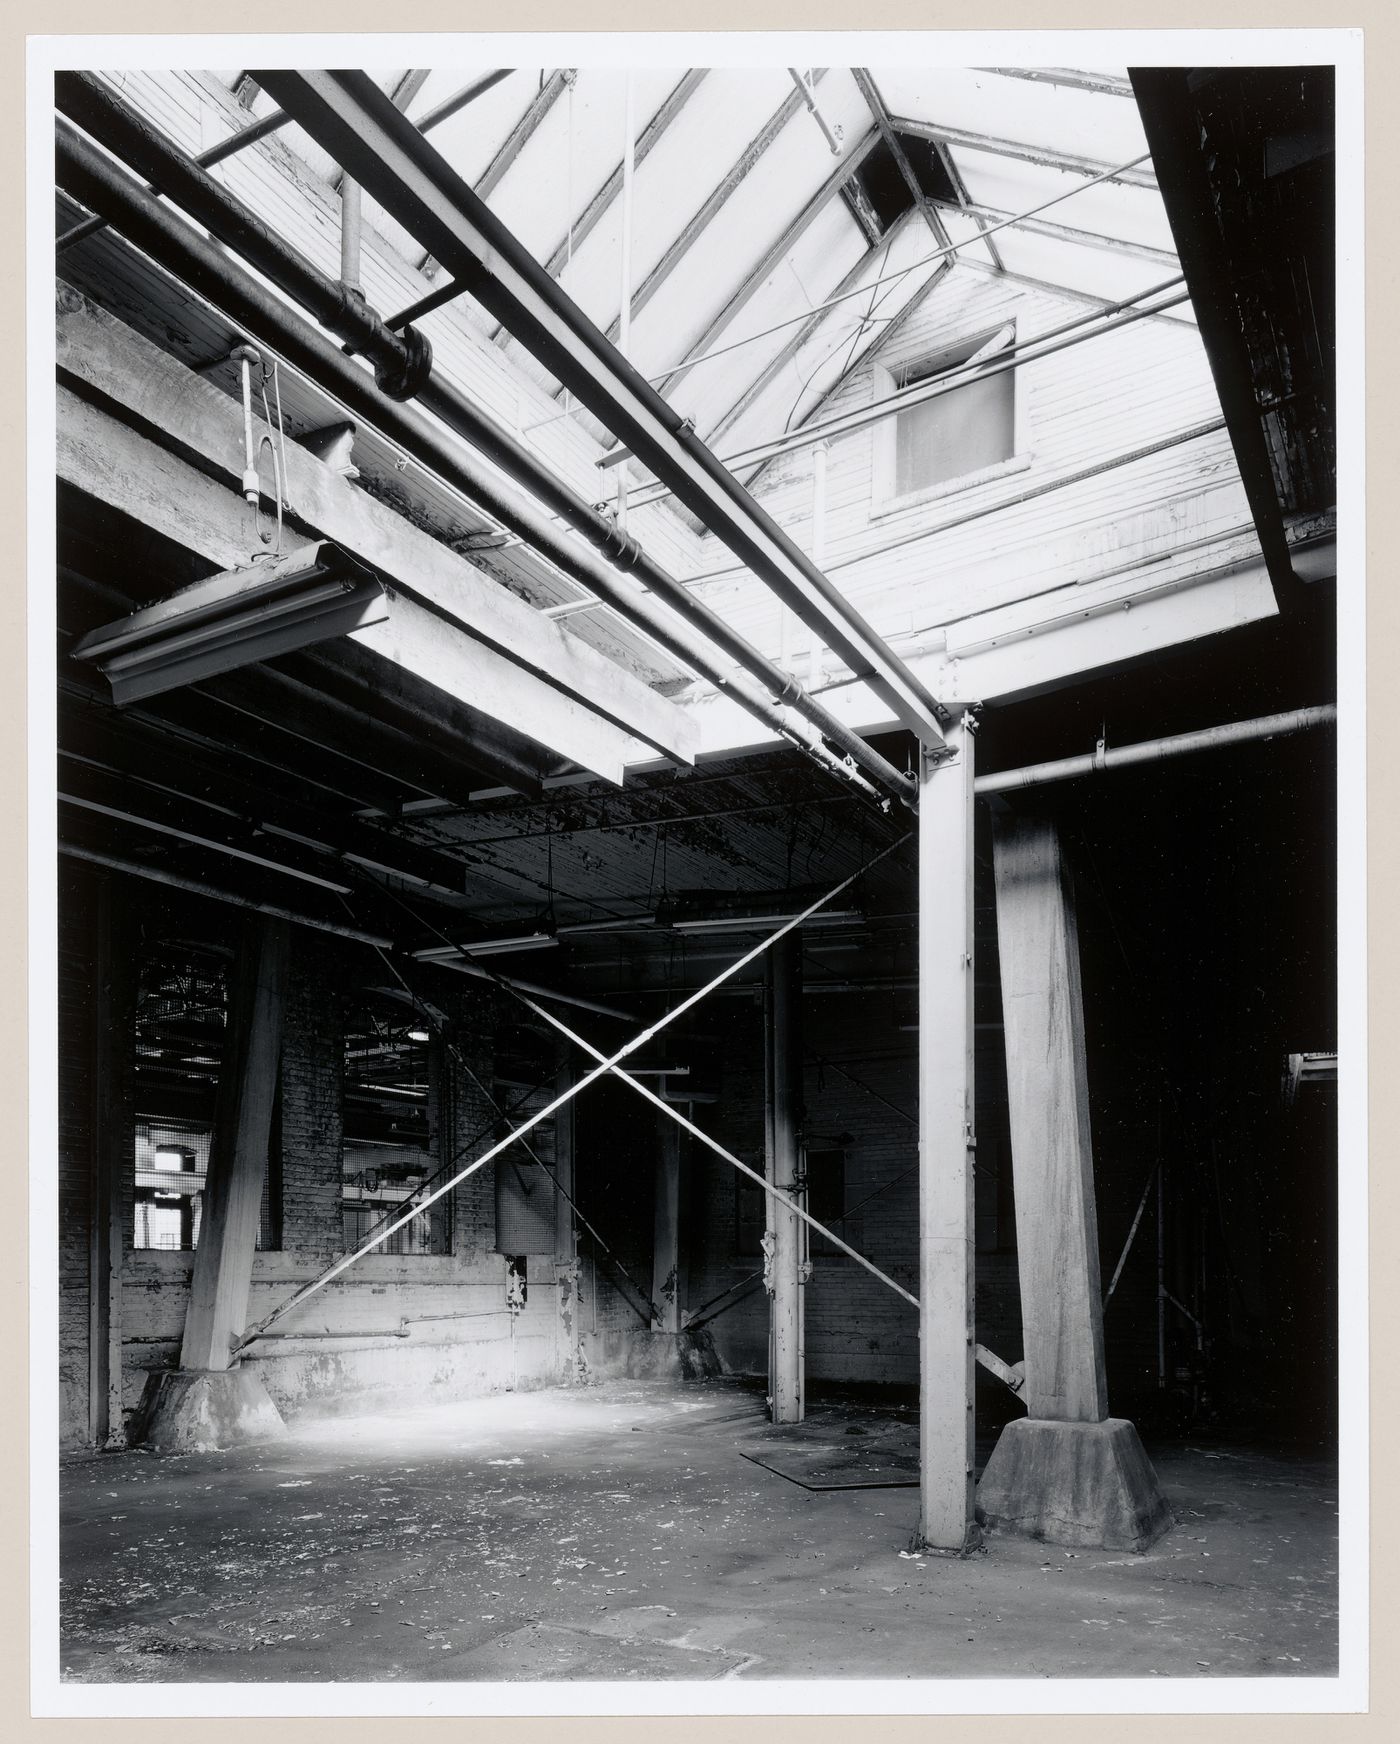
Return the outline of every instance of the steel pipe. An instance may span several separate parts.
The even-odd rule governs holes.
[[[1102,743],[1091,753],[979,776],[974,786],[979,797],[1030,788],[1123,768],[1266,739],[1292,736],[1319,726],[1335,724],[1336,706],[1325,704],[1118,747],[1108,747]]]
[[[456,389],[417,367],[413,344],[389,330],[377,314],[310,263],[91,75],[59,74],[55,85],[60,106],[121,159],[160,184],[181,207],[372,363],[381,386],[421,372],[419,399],[425,407],[585,538],[606,563],[570,542],[544,513],[513,495],[414,414],[373,394],[364,376],[245,274],[84,143],[71,127],[59,122],[58,155],[70,192],[121,215],[118,227],[213,303],[284,350],[289,360],[457,488],[680,660],[830,771],[850,778],[856,769],[882,792],[912,805],[913,786],[906,777],[643,551],[553,474],[520,440],[497,425]],[[623,581],[611,565],[634,574],[671,608],[674,617]],[[727,671],[707,643],[738,664],[739,673]]]
[[[208,168],[235,155],[290,123],[292,117],[281,109],[277,109],[203,152],[193,159],[196,164]],[[507,76],[512,69],[498,69],[473,82],[414,123],[424,134],[460,110],[482,93]],[[58,238],[55,251],[59,254],[106,227],[106,220],[95,215],[73,227]],[[394,325],[405,325],[406,317]]]

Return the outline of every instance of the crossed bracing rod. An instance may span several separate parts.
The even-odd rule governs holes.
[[[509,1149],[603,1075],[612,1074],[667,1115],[692,1137],[758,1185],[769,1198],[782,1205],[917,1310],[919,1299],[807,1211],[805,1207],[742,1160],[639,1079],[621,1069],[621,1063],[785,936],[810,918],[912,838],[909,831],[891,843],[652,1024],[644,1028],[611,1055],[604,1053],[527,995],[501,977],[500,984],[530,1010],[594,1060],[594,1066],[490,1148],[414,1203],[411,1209],[383,1225],[358,1249],[341,1257],[242,1335],[234,1347],[235,1356],[275,1324],[461,1183]],[[1014,1391],[1020,1392],[1023,1375],[980,1345],[975,1346],[976,1358]]]

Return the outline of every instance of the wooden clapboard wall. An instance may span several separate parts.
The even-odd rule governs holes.
[[[1185,320],[1158,318],[1080,344],[1016,371],[1021,470],[903,507],[883,508],[876,496],[877,425],[832,440],[828,458],[825,560],[832,580],[887,636],[904,638],[1070,585],[1106,584],[1123,600],[1170,579],[1206,573],[1259,552],[1227,434],[1222,431],[958,526],[962,518],[1047,483],[1219,418],[1219,406],[1197,330]],[[1086,313],[1084,301],[960,266],[930,292],[893,338],[855,372],[821,411],[822,419],[862,408],[891,391],[887,372],[1013,320],[1019,341]],[[811,549],[813,462],[808,448],[772,461],[754,486],[762,503],[802,549]],[[770,597],[742,576],[727,574],[694,590],[769,652],[780,646],[779,616]],[[724,568],[727,554],[709,537],[697,573]]]

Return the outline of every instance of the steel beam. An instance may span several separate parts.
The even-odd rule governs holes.
[[[364,74],[354,72],[269,71],[265,77],[275,97],[451,270],[483,305],[514,330],[535,356],[650,469],[833,650],[888,701],[902,723],[932,746],[943,744],[943,710],[876,633],[692,433],[683,420],[625,360],[443,159]]]
[[[930,123],[907,117],[895,117],[892,122],[898,130],[944,145],[1012,158],[1045,168],[1088,176],[1098,176],[1123,185],[1156,191],[1158,185],[1155,174],[1140,168],[1117,168],[1105,161],[1072,155],[995,136]]]

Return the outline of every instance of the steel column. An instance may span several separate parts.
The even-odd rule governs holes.
[[[974,1515],[974,1381],[973,888],[973,738],[971,721],[965,716],[949,734],[950,760],[923,753],[919,815],[919,964],[920,1540],[931,1547],[959,1553],[975,1547],[979,1537]]]
[[[765,1173],[770,1184],[789,1197],[801,1194],[800,1128],[802,1115],[801,986],[801,943],[795,932],[776,943],[765,962]],[[774,1196],[767,1203],[765,1245],[769,1265],[770,1321],[769,1393],[772,1420],[776,1423],[799,1423],[804,1417],[802,1226],[797,1214]]]

